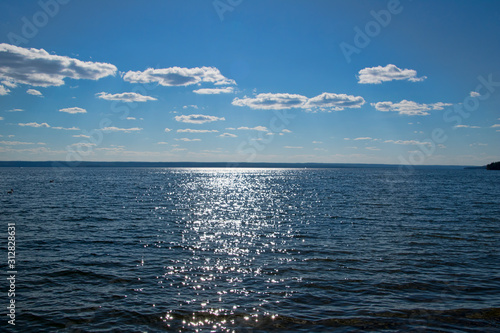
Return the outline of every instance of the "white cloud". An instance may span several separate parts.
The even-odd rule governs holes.
[[[296,108],[300,108],[309,110],[314,109],[318,109],[324,111],[328,109],[332,109],[335,111],[339,111],[348,108],[359,108],[366,102],[362,97],[342,94],[327,93],[325,92],[312,98],[308,98],[304,96],[296,94],[280,93],[265,93],[259,94],[253,98],[245,97],[241,99],[235,98],[232,102],[233,105],[238,106],[246,106],[255,109],[269,109],[276,110]]]
[[[179,122],[198,124],[201,124],[209,122],[218,121],[223,121],[226,119],[223,117],[219,117],[207,115],[195,114],[191,114],[193,115],[185,115],[175,116],[175,120]]]
[[[379,111],[386,112],[392,111],[397,112],[402,115],[414,116],[417,115],[429,115],[428,111],[435,110],[442,110],[445,106],[449,106],[453,104],[439,102],[430,104],[420,104],[413,101],[403,100],[398,103],[394,103],[389,101],[385,102],[371,103],[374,108]]]
[[[500,124],[495,124],[490,127],[495,128],[496,128],[500,127]]]
[[[17,109],[13,109],[6,111],[9,112],[21,112],[25,110],[23,109],[15,108]]]
[[[477,97],[481,96],[480,93],[479,93],[475,91],[471,91],[470,93],[470,97]]]
[[[18,123],[19,126],[26,127],[36,127],[34,128],[43,127],[50,128],[50,125],[44,122],[45,123],[30,122],[32,123]]]
[[[323,144],[323,142],[321,141],[312,141],[313,144]]]
[[[267,128],[263,126],[259,126],[253,127],[252,128],[244,126],[245,127],[240,127],[236,129],[239,130],[253,130],[257,131],[268,132],[268,130]]]
[[[182,109],[186,109],[190,107],[195,109],[199,109],[200,108],[196,105],[187,105],[182,107],[184,108]]]
[[[3,120],[5,119],[2,117],[0,117],[0,121]]]
[[[90,136],[82,134],[77,134],[79,135],[73,135],[73,137],[80,138],[90,138]]]
[[[165,142],[157,142],[157,144],[162,145],[166,145],[169,143]]]
[[[365,105],[365,100],[360,96],[355,96],[342,94],[327,93],[325,92],[317,96],[309,99],[305,105],[306,108],[318,108],[322,110],[328,109],[332,109],[335,111],[340,111],[346,108],[360,108],[364,103]]]
[[[126,120],[136,120],[136,118],[134,117],[126,117]]]
[[[0,96],[7,95],[9,95],[7,94],[11,91],[10,90],[6,88],[2,85],[0,85]]]
[[[375,151],[379,151],[380,149],[376,147],[365,147],[365,149]]]
[[[188,129],[178,129],[177,132],[180,133],[216,133],[219,131],[217,130],[206,130]]]
[[[44,145],[46,144],[41,142],[37,143],[28,142],[14,141],[0,141],[0,144],[7,145],[33,145],[35,144]]]
[[[303,147],[301,146],[284,146],[285,149],[303,149]]]
[[[275,94],[271,93],[262,93],[253,98],[244,97],[243,99],[236,98],[232,101],[232,105],[239,106],[245,106],[249,107],[253,109],[275,109],[273,110],[296,108],[301,108],[307,101],[307,97],[300,95],[296,94],[280,93]]]
[[[205,88],[192,91],[197,94],[215,94],[230,93],[234,93],[234,88],[232,87],[226,87],[222,88]]]
[[[168,128],[166,128],[165,127],[164,132],[169,132],[172,130]]]
[[[287,129],[284,129],[280,132],[285,133],[292,133],[292,131]]]
[[[414,82],[419,82],[425,80],[427,77],[424,76],[419,78],[417,77],[417,73],[415,70],[407,69],[401,69],[396,66],[392,64],[388,64],[388,65],[384,67],[380,66],[368,68],[365,68],[359,71],[358,83],[365,84],[379,84],[385,81],[400,80],[406,80]]]
[[[234,138],[238,136],[237,135],[230,133],[224,133],[218,136],[221,137],[230,137]]]
[[[414,140],[387,140],[383,142],[386,143],[390,143],[402,145],[428,145],[431,143],[427,142],[422,142]]]
[[[85,109],[77,107],[72,107],[70,108],[64,108],[59,110],[59,112],[63,112],[71,114],[86,113],[88,112]]]
[[[480,128],[479,126],[463,125],[457,125],[453,127],[456,128],[469,128],[476,129]]]
[[[35,96],[43,97],[43,95],[40,91],[33,89],[29,89],[25,92],[28,94]]]
[[[96,80],[111,75],[115,75],[117,68],[113,65],[107,63],[91,62],[86,62],[65,56],[53,55],[42,49],[29,48],[25,48],[3,43],[0,46],[0,79],[8,81],[14,84],[23,84],[46,87],[49,86],[63,86],[65,78],[76,79],[85,79]]]
[[[6,80],[4,80],[0,82],[2,83],[2,84],[10,88],[16,88],[17,86],[18,85],[13,82]]]
[[[102,131],[109,132],[125,132],[123,133],[137,132],[142,130],[142,128],[136,128],[138,127],[132,128],[126,128],[110,127],[106,127],[102,129]]]
[[[234,80],[228,79],[222,75],[218,69],[214,67],[200,67],[192,68],[170,67],[171,68],[156,69],[150,68],[144,71],[129,71],[123,75],[123,79],[128,82],[135,83],[148,83],[155,82],[163,86],[186,86],[206,82],[212,83],[219,85],[235,84]]]
[[[109,94],[105,92],[101,92],[96,94],[96,95],[99,99],[110,100],[115,100],[126,102],[137,102],[156,101],[157,99],[153,97],[149,96],[145,96],[137,93],[132,92],[128,92],[113,94]]]
[[[373,138],[369,137],[360,137],[352,139],[356,141],[359,140],[373,140]]]
[[[95,143],[85,142],[79,142],[77,143],[72,144],[69,146],[76,147],[88,147],[86,148],[90,147],[95,146],[97,145]]]
[[[176,141],[193,142],[191,141],[201,141],[201,139],[197,139],[181,138],[175,138]]]
[[[62,127],[52,127],[52,129],[63,130],[70,130],[74,131],[79,130],[81,129],[77,127],[66,128]]]

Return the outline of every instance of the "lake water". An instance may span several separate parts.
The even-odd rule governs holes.
[[[13,332],[441,332],[500,332],[500,172],[481,170],[416,170],[412,173],[401,173],[396,169],[262,169],[82,168],[59,170],[49,168],[0,168],[0,211],[4,254],[0,266],[3,276],[1,303],[7,307],[7,223],[16,224],[16,326],[9,325],[4,314],[1,326]]]

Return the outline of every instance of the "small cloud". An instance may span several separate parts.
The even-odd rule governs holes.
[[[6,80],[4,80],[0,82],[2,83],[2,84],[10,88],[16,88],[17,86],[18,85],[13,82]]]
[[[437,147],[443,149],[448,148],[443,144],[438,144]]]
[[[479,126],[463,125],[457,125],[453,127],[456,128],[469,128],[476,129],[480,128]]]
[[[29,89],[25,92],[28,94],[35,96],[43,97],[43,95],[40,91],[33,89]]]
[[[70,108],[64,108],[59,110],[59,112],[63,112],[71,114],[86,113],[88,112],[85,109],[77,107],[72,107]]]
[[[206,130],[188,129],[178,129],[177,132],[180,133],[216,133],[219,131],[217,130]]]
[[[169,143],[165,142],[157,142],[157,144],[162,145],[166,145]]]
[[[171,150],[173,152],[184,151],[188,150],[185,148],[175,148]]]
[[[500,127],[500,124],[495,124],[490,127],[492,128],[496,128]]]
[[[169,132],[172,130],[168,128],[166,128],[165,127],[164,132]]]
[[[252,98],[245,97],[241,99],[240,98],[236,98],[232,101],[232,105],[239,106],[246,106],[252,109],[270,109],[275,110],[295,108],[299,108],[303,106],[307,101],[307,97],[300,95],[296,94],[280,93],[272,94],[274,93],[262,93]]]
[[[23,109],[15,108],[17,109],[13,109],[6,111],[9,112],[22,112],[25,110]]]
[[[97,145],[95,143],[85,142],[78,142],[80,143],[75,143],[70,145],[70,146],[75,147],[92,147]]]
[[[239,130],[253,130],[257,131],[268,132],[268,129],[266,127],[262,126],[258,126],[250,128],[251,127],[242,126],[244,127],[240,127],[236,129]]]
[[[303,149],[303,147],[301,146],[284,146],[285,149]]]
[[[283,129],[282,132],[283,133],[292,133],[292,131],[287,129]]]
[[[319,141],[312,141],[313,144],[323,144],[323,142]]]
[[[234,92],[234,88],[232,87],[226,87],[222,88],[207,88],[195,90],[193,92],[197,94],[215,94],[232,93]]]
[[[365,147],[365,149],[375,151],[379,151],[380,149],[376,147]]]
[[[480,93],[479,93],[475,91],[471,91],[470,93],[470,97],[477,97],[481,96]]]
[[[44,122],[44,123],[31,122],[29,123],[18,123],[19,126],[26,127],[33,127],[37,128],[41,127],[50,128],[50,125]]]
[[[183,109],[192,108],[196,109],[200,108],[196,105],[185,105],[187,106],[183,106]]]
[[[422,142],[415,140],[387,140],[383,142],[386,143],[390,143],[402,145],[428,145],[432,143],[428,142]]]
[[[132,128],[126,128],[110,127],[106,127],[102,129],[102,131],[109,132],[122,132],[124,133],[137,132],[142,130],[142,128],[136,128],[138,127]]]
[[[114,94],[110,94],[103,92],[101,92],[96,94],[96,95],[99,99],[120,101],[127,102],[139,102],[156,101],[157,99],[153,97],[149,96],[145,96],[137,93],[131,92],[127,92]]]
[[[363,84],[379,84],[383,82],[391,81],[396,80],[407,80],[413,82],[419,82],[424,80],[428,77],[424,76],[419,78],[415,70],[407,69],[401,69],[396,66],[392,64],[388,64],[388,65],[384,67],[380,66],[368,68],[365,68],[359,71],[358,79],[358,83]]]
[[[229,128],[226,128],[226,130],[236,130],[236,128],[231,127],[227,127]]]
[[[175,138],[176,141],[192,142],[195,141],[201,141],[201,139],[197,139],[181,138]]]
[[[221,137],[230,137],[234,138],[238,136],[237,135],[229,133],[224,133],[218,136]]]
[[[175,116],[175,120],[179,122],[189,123],[196,124],[201,124],[209,122],[218,121],[223,121],[226,119],[223,117],[219,117],[207,115],[195,114],[191,114],[193,115],[185,115]]]
[[[370,137],[359,137],[357,138],[352,139],[356,141],[363,140],[374,140]]]
[[[80,130],[80,128],[76,127],[67,128],[61,127],[52,127],[52,129],[61,130],[74,130],[72,131]]]
[[[77,134],[79,135],[73,135],[73,137],[80,138],[90,138],[90,136],[82,134]]]
[[[136,120],[136,118],[134,117],[126,117],[126,120]]]
[[[371,104],[377,111],[388,112],[390,111],[397,112],[401,115],[413,116],[417,115],[422,116],[431,114],[427,111],[436,110],[443,110],[444,107],[452,105],[453,104],[440,102],[429,104],[420,104],[413,101],[403,100],[398,103],[394,103],[389,101],[385,102],[371,103]]]

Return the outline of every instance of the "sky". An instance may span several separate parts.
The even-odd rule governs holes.
[[[137,1],[53,0],[25,1],[3,0],[0,4],[0,161],[153,161],[373,163],[423,165],[482,165],[500,160],[500,1],[428,1],[420,0],[356,1],[307,0],[187,0]]]

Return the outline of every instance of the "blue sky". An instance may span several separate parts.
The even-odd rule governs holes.
[[[262,1],[258,0],[108,1],[42,0],[38,1],[2,1],[0,5],[0,160],[125,161],[322,162],[481,165],[500,159],[499,139],[500,133],[500,1]]]

